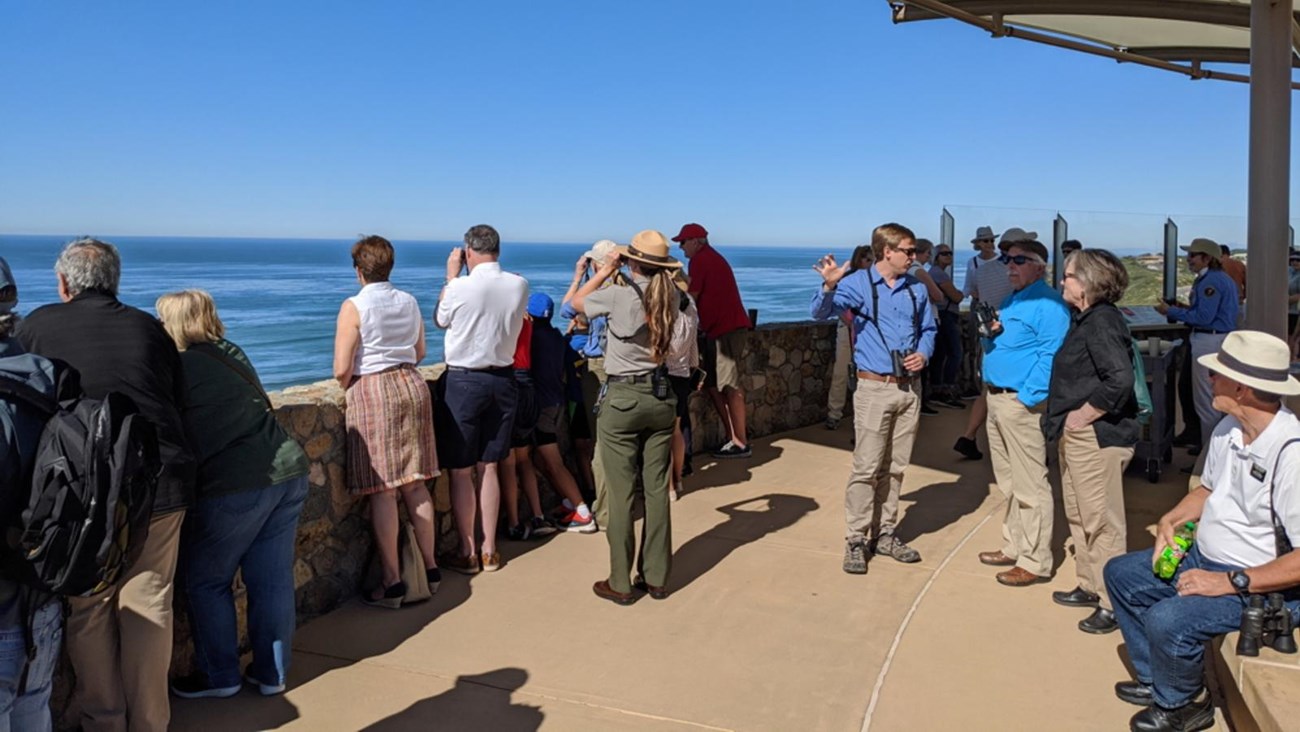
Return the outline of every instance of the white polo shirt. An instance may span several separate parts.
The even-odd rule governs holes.
[[[448,366],[469,369],[501,368],[513,365],[516,346],[523,324],[529,292],[528,282],[519,275],[503,272],[498,262],[484,262],[475,266],[467,277],[459,277],[447,284],[435,314],[435,325],[446,330],[444,341],[444,360]]]
[[[1205,559],[1226,565],[1247,568],[1263,565],[1276,558],[1276,544],[1273,532],[1268,490],[1272,483],[1274,506],[1294,546],[1300,546],[1300,443],[1288,446],[1277,469],[1278,475],[1272,475],[1280,449],[1288,440],[1300,438],[1300,420],[1284,406],[1266,428],[1248,447],[1244,445],[1241,425],[1235,417],[1225,416],[1216,427],[1210,441],[1202,477],[1202,485],[1210,490],[1197,531],[1196,541]]]

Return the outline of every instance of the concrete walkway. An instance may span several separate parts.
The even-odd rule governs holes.
[[[866,577],[842,573],[843,489],[850,462],[850,431],[812,427],[759,441],[752,460],[712,463],[702,459],[683,499],[673,506],[675,554],[671,597],[622,608],[596,598],[589,587],[608,571],[604,535],[559,535],[544,543],[503,544],[507,565],[498,573],[469,578],[449,573],[433,601],[394,612],[352,603],[299,629],[288,694],[266,700],[246,690],[231,700],[176,701],[173,729],[178,730],[716,730],[1120,730],[1137,709],[1114,698],[1111,685],[1126,677],[1119,634],[1089,636],[1074,627],[1088,612],[1053,605],[1049,592],[1075,586],[1073,561],[1060,552],[1056,578],[1049,584],[1014,590],[997,584],[975,554],[1000,546],[1001,494],[992,486],[988,462],[960,462],[950,449],[967,412],[948,412],[924,421],[903,494],[900,535],[923,553],[923,562],[911,566],[873,557]],[[1153,485],[1134,472],[1128,482],[1130,547],[1150,546],[1150,524],[1186,491],[1186,478],[1176,468],[1191,461],[1180,453],[1161,484]],[[1058,518],[1059,545],[1068,532]]]

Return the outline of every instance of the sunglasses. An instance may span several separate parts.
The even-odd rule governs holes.
[[[936,252],[936,256],[952,256],[952,252],[948,251],[938,251],[940,252]]]
[[[901,247],[894,250],[904,254],[909,257],[916,257],[917,250],[915,247],[911,248],[901,248]]]
[[[1029,263],[1041,264],[1042,262],[1036,256],[1019,254],[1020,255],[1013,255],[1003,254],[999,256],[999,261],[1004,264],[1014,263],[1019,266]]]

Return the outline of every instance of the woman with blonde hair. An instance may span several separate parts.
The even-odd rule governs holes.
[[[334,376],[346,391],[347,485],[352,496],[369,496],[372,522],[381,566],[381,585],[361,598],[369,604],[394,609],[401,607],[407,588],[401,578],[398,551],[399,518],[397,495],[404,501],[425,566],[430,589],[435,592],[441,577],[435,558],[434,506],[425,483],[438,475],[430,389],[415,367],[426,355],[425,332],[420,309],[413,296],[394,287],[388,280],[395,261],[392,243],[379,236],[365,236],[352,246],[352,263],[362,291],[344,301],[338,317],[334,353]]]
[[[598,406],[597,445],[608,507],[607,537],[610,548],[610,575],[592,586],[596,595],[621,605],[634,603],[633,583],[656,599],[665,599],[671,562],[671,538],[668,489],[676,405],[666,366],[682,295],[672,280],[681,263],[669,255],[669,243],[662,233],[648,230],[638,233],[627,247],[619,247],[572,299],[573,308],[590,318],[607,317],[608,336],[604,352],[607,388]],[[639,458],[644,495],[645,519],[638,566],[642,574],[635,583],[630,580],[636,543],[632,515],[634,486]],[[631,277],[608,287],[601,287],[617,273],[624,262],[629,265]]]
[[[197,499],[186,515],[181,535],[178,581],[188,601],[197,672],[172,682],[172,693],[185,698],[233,696],[241,689],[240,654],[231,583],[239,570],[248,595],[248,631],[254,658],[242,678],[268,696],[284,691],[296,622],[294,568],[297,521],[308,492],[308,460],[302,449],[277,423],[270,401],[249,359],[239,347],[224,338],[225,329],[210,295],[199,289],[165,294],[156,301],[156,312],[181,353],[185,393],[182,420],[198,464]]]

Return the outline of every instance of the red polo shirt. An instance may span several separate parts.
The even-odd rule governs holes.
[[[514,359],[513,368],[517,370],[528,370],[531,366],[531,346],[533,325],[531,318],[525,317],[522,330],[517,341]]]
[[[742,302],[733,271],[723,256],[706,242],[689,261],[690,292],[696,300],[701,330],[710,338],[716,339],[734,331],[753,327]]]

